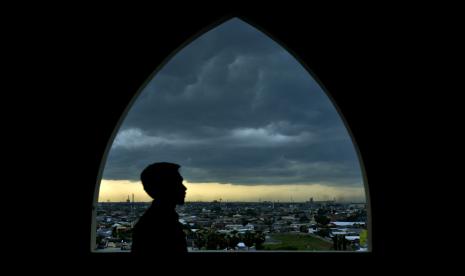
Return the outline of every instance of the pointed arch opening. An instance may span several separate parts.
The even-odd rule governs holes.
[[[228,18],[201,32],[174,52],[147,80],[133,98],[122,115],[109,141],[100,168],[95,191],[91,247],[92,252],[128,252],[131,240],[131,229],[149,205],[151,199],[143,190],[139,177],[142,170],[153,162],[173,162],[181,165],[187,191],[186,204],[177,208],[190,246],[189,251],[200,252],[204,250],[303,251],[371,251],[371,222],[368,186],[360,153],[349,126],[337,105],[308,67],[295,55],[258,27],[238,18]],[[216,235],[217,244],[208,244],[204,239],[206,235]]]

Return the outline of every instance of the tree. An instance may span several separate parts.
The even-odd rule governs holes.
[[[103,238],[101,236],[97,236],[96,239],[96,244],[98,245],[102,242]]]
[[[118,228],[114,227],[112,229],[112,236],[113,238],[117,238],[117,229]]]
[[[183,228],[183,232],[184,232],[187,238],[194,239],[195,237],[194,233],[190,228],[186,227],[187,228]]]
[[[334,250],[338,250],[338,237],[337,235],[332,237],[333,243],[333,248]]]
[[[201,249],[206,245],[207,239],[207,234],[205,229],[202,229],[195,232],[195,236],[194,241],[197,248]]]
[[[227,248],[228,246],[228,242],[226,238],[226,235],[224,234],[219,234],[218,237],[218,249],[222,250],[223,249]]]
[[[319,208],[317,211],[317,215],[321,216],[326,215],[330,212],[329,211],[327,208]]]
[[[209,231],[207,234],[206,246],[207,250],[214,250],[218,249],[219,241],[219,235],[213,230],[214,231]]]
[[[256,232],[254,236],[255,249],[259,250],[263,249],[263,243],[264,243],[266,239],[265,238],[265,234],[261,232]]]
[[[314,217],[316,222],[322,225],[327,225],[330,221],[330,220],[327,216],[323,215],[317,215]]]
[[[238,237],[237,231],[233,230],[226,238],[227,244],[228,244],[228,248],[234,248],[236,247],[240,240],[239,235]]]
[[[246,231],[245,235],[244,236],[244,244],[248,247],[249,247],[253,246],[255,241],[255,237],[254,234],[249,231]]]

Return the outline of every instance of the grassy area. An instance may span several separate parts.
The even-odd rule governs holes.
[[[314,251],[323,250],[333,250],[332,243],[307,234],[293,233],[288,233],[284,234],[271,234],[271,239],[276,241],[276,243],[269,244],[267,243],[264,244],[264,250],[316,250]]]

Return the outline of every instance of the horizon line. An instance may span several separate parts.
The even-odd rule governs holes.
[[[212,201],[185,201],[185,203],[212,203],[216,202],[225,203],[268,203],[266,202],[275,203],[307,203],[311,201],[272,201],[268,200],[258,201],[222,201],[214,200]],[[367,202],[346,201],[328,200],[314,200],[313,203],[324,202],[346,203],[361,204],[366,204]],[[134,201],[129,202],[125,201],[99,201],[96,203],[152,203],[153,201]]]

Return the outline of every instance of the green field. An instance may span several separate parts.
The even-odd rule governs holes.
[[[284,234],[271,234],[270,237],[275,242],[271,243],[266,242],[264,245],[264,250],[313,250],[317,251],[322,250],[333,250],[333,246],[332,242],[325,241],[316,237],[307,234],[291,233]]]

